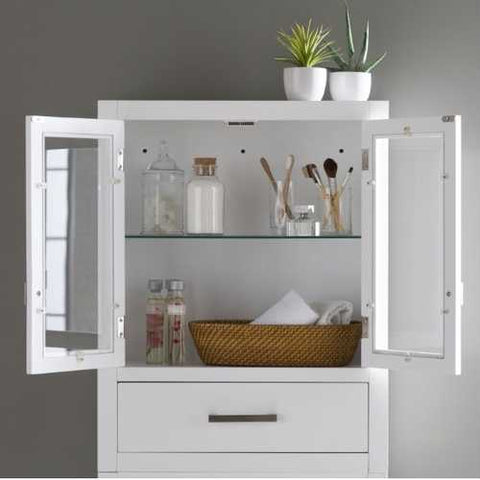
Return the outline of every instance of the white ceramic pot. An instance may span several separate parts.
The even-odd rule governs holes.
[[[367,101],[371,93],[372,73],[361,72],[331,72],[329,76],[329,89],[333,100],[340,101]]]
[[[323,98],[325,91],[327,80],[327,71],[325,68],[317,67],[293,67],[289,68],[285,68],[283,72],[284,86],[286,96],[288,100],[296,100],[319,101]]]

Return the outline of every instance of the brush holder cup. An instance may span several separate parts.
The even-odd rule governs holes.
[[[322,235],[352,235],[352,192],[351,187],[337,190],[339,191],[332,195],[328,192],[321,194],[320,202],[321,222],[321,231]]]
[[[270,192],[269,201],[270,225],[271,233],[275,235],[286,235],[286,225],[288,220],[293,218],[293,186],[291,181],[286,189],[286,183],[282,181],[275,181],[275,187]]]

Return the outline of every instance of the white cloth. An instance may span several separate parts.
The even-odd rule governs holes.
[[[315,304],[320,318],[318,320],[316,324],[322,325],[337,324],[348,324],[352,321],[353,305],[351,302],[343,300],[339,300],[337,301],[333,301],[326,303],[321,303]]]
[[[257,318],[251,323],[256,324],[291,324],[298,325],[311,324],[315,323],[318,318],[318,314],[313,310],[310,307],[297,292],[291,290],[278,302]]]

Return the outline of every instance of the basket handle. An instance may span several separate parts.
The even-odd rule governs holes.
[[[213,414],[208,416],[208,423],[237,423],[258,422],[262,422],[272,423],[277,422],[278,419],[276,414],[240,415],[217,415]]]

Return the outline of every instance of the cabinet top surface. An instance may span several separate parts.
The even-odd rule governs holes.
[[[99,100],[98,105],[98,118],[126,120],[191,121],[211,121],[240,122],[301,120],[308,121],[353,121],[383,119],[389,118],[389,101],[369,101],[365,102],[355,101],[342,102],[334,101],[321,101],[317,102],[309,101],[205,101],[117,100]]]

